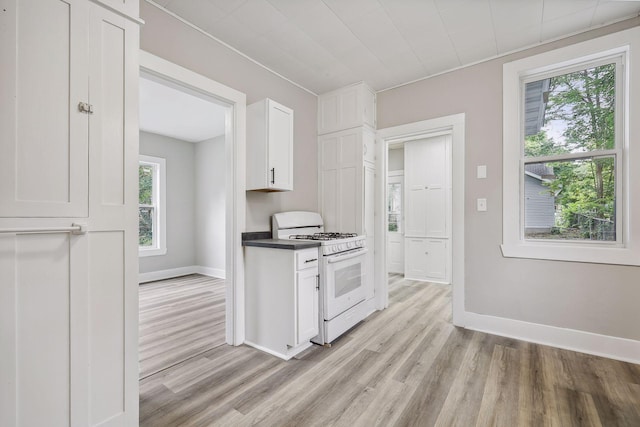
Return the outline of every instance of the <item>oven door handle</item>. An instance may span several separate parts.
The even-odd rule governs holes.
[[[357,252],[353,253],[349,253],[345,255],[341,255],[334,257],[330,257],[326,260],[329,264],[339,262],[353,258],[366,254],[368,252],[368,248],[363,250],[358,250]]]

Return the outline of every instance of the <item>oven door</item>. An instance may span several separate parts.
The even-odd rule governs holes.
[[[325,256],[323,260],[324,264],[324,298],[323,311],[325,320],[329,320],[352,307],[365,299],[365,268],[366,262],[365,255],[369,250],[364,249],[335,255]]]

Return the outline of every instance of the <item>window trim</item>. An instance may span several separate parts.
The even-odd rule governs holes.
[[[639,97],[640,67],[632,67],[632,61],[640,50],[640,27],[623,31],[504,64],[503,71],[503,234],[502,254],[506,257],[627,265],[640,265],[640,236],[638,220],[634,218],[633,212],[640,212],[639,198],[629,198],[640,190],[634,183],[639,180],[638,173],[630,169],[634,152],[628,147],[632,137],[640,136],[640,126],[628,119],[635,110],[637,115],[640,107]],[[590,65],[600,60],[622,57],[622,69],[618,72],[622,79],[616,86],[616,96],[621,98],[616,106],[621,114],[616,122],[616,146],[614,150],[620,158],[616,160],[618,185],[616,190],[617,204],[617,242],[538,240],[524,239],[523,178],[524,163],[523,138],[523,101],[524,82],[542,78],[547,75]],[[602,152],[591,152],[598,155]]]
[[[166,160],[163,158],[144,155],[139,155],[139,165],[153,165],[156,171],[153,182],[154,208],[155,213],[153,222],[154,226],[153,232],[154,244],[149,247],[138,246],[139,253],[139,257],[156,256],[164,255],[167,253],[166,238]]]

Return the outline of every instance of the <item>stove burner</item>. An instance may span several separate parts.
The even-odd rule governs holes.
[[[305,240],[320,240],[324,241],[348,238],[357,237],[357,233],[346,233],[324,232],[319,233],[315,233],[311,235],[290,235],[289,237],[290,239]]]

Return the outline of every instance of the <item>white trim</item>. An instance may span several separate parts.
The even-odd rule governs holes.
[[[636,142],[640,133],[640,123],[633,119],[640,109],[640,67],[638,60],[640,52],[640,28],[637,27],[503,64],[503,243],[501,247],[503,256],[509,257],[625,265],[640,265],[640,222],[638,216],[640,209],[640,197],[636,197],[640,180],[640,171],[629,166],[636,163],[637,148],[629,145]],[[628,119],[623,123],[616,123],[616,134],[620,133],[622,142],[615,150],[622,150],[622,175],[619,180],[618,215],[622,215],[622,221],[618,221],[620,241],[612,242],[555,241],[551,242],[525,240],[521,229],[522,215],[513,215],[514,209],[520,209],[522,186],[521,171],[522,155],[521,132],[521,82],[523,77],[594,60],[612,55],[626,55],[622,67],[625,86],[618,92],[623,98],[623,116]]]
[[[215,278],[225,279],[226,277],[225,270],[207,267],[200,266],[196,266],[196,273]]]
[[[156,240],[155,245],[148,247],[144,247],[138,246],[138,257],[144,257],[166,255],[167,251],[166,236],[166,190],[167,186],[166,179],[166,159],[147,155],[139,155],[139,164],[141,163],[156,166],[157,174],[153,179],[153,196],[158,202],[154,204],[156,216],[153,219],[154,224],[153,231],[153,236]]]
[[[228,49],[248,60],[271,73],[297,87],[317,97],[319,95],[309,89],[277,72],[249,56],[197,26],[164,7],[152,0],[144,0],[148,3],[159,9],[188,26],[219,43]]]
[[[196,266],[188,266],[184,267],[155,271],[144,273],[139,273],[138,280],[139,284],[155,281],[168,279],[183,276],[197,273],[198,267]]]
[[[225,271],[220,269],[215,269],[207,267],[193,265],[191,266],[181,267],[144,273],[139,273],[139,284],[155,281],[169,279],[192,274],[199,274],[214,278],[225,279]]]
[[[246,167],[246,95],[238,91],[185,68],[144,51],[140,51],[140,61],[141,71],[153,75],[171,83],[194,90],[216,99],[231,107],[226,111],[225,142],[225,156],[226,164],[232,166],[226,168],[226,249],[226,338],[227,344],[238,345],[243,344],[245,335],[244,308],[244,261],[241,235],[246,225],[246,195],[245,191]]]
[[[437,135],[442,132],[451,133],[451,149],[452,223],[450,252],[451,268],[452,302],[453,324],[457,326],[465,326],[465,310],[464,306],[465,284],[464,216],[465,200],[465,113],[452,115],[378,130],[377,135],[377,168],[381,171],[388,171],[388,145],[396,143],[400,140],[410,140],[417,137]],[[376,263],[382,271],[377,277],[376,290],[383,289],[380,303],[388,306],[386,247],[386,239],[376,239]],[[381,236],[386,235],[387,219],[386,215],[376,215],[376,233]],[[387,173],[379,173],[376,180],[377,194],[385,194],[387,183]],[[381,196],[378,200],[377,211],[386,213],[386,199]]]
[[[551,326],[467,312],[466,314],[465,328],[472,330],[513,338],[525,341],[594,355],[637,364],[640,364],[640,341],[598,334],[572,329]]]

